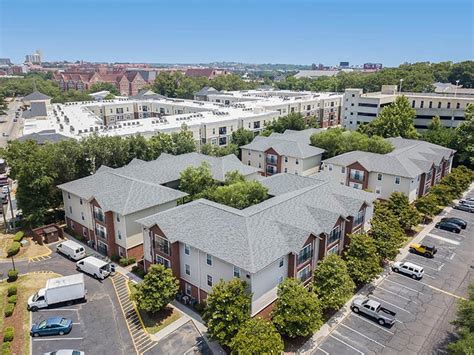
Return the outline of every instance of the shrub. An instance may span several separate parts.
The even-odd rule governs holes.
[[[143,279],[146,274],[146,272],[140,266],[136,265],[134,267],[133,265],[131,272],[133,273],[139,277]]]
[[[11,353],[9,348],[7,349],[3,349],[2,351],[2,355],[10,355]]]
[[[14,328],[12,327],[6,327],[4,330],[4,336],[3,341],[5,342],[9,342],[13,341],[14,337]]]
[[[17,296],[15,295],[11,295],[13,296],[9,296],[8,299],[8,303],[16,304],[17,302]]]
[[[9,296],[16,295],[17,293],[17,287],[16,285],[12,285],[8,287],[7,295]]]
[[[122,266],[127,266],[135,263],[136,262],[136,258],[135,257],[132,257],[128,258],[122,258],[119,260],[119,264]]]
[[[13,282],[17,280],[18,278],[18,271],[13,269],[10,269],[8,272],[8,276],[7,281],[9,282]]]
[[[7,341],[5,342],[3,342],[2,346],[2,350],[6,350],[5,349],[9,350],[11,343]]]
[[[196,303],[194,306],[195,310],[199,313],[203,312],[203,311],[205,307],[205,305],[201,303]]]
[[[5,317],[9,317],[12,316],[13,312],[14,312],[15,304],[11,303],[7,303],[7,305],[5,307],[4,313]]]
[[[7,251],[7,255],[9,256],[13,256],[17,254],[20,250],[21,244],[19,242],[15,241],[14,241],[8,249]]]
[[[115,254],[111,256],[111,261],[112,261],[116,263],[118,263],[120,260],[121,259],[119,255]]]
[[[22,231],[18,231],[20,232],[17,232],[14,236],[13,240],[16,242],[20,242],[23,238],[24,236],[24,232]]]

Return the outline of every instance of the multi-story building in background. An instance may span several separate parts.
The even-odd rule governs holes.
[[[41,50],[36,50],[36,52],[32,54],[27,54],[25,57],[25,63],[35,64],[39,64],[39,66],[42,62],[42,54]]]
[[[362,89],[346,89],[344,94],[342,115],[343,117],[343,126],[352,129],[357,129],[358,125],[369,123],[378,116],[384,107],[394,102],[398,96],[403,95],[407,98],[417,113],[414,122],[416,129],[426,129],[434,116],[439,116],[443,125],[447,127],[455,127],[464,121],[464,113],[467,105],[474,102],[474,97],[470,95],[459,94],[450,92],[446,93],[398,93],[396,85],[383,85],[381,92],[366,93],[364,94]]]

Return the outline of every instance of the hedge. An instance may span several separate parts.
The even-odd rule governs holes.
[[[16,242],[20,242],[23,238],[24,236],[24,232],[22,231],[18,231],[20,232],[17,232],[14,236],[13,240]]]
[[[7,281],[10,282],[16,281],[18,278],[18,271],[16,270],[10,269],[8,272],[8,276]]]
[[[127,266],[135,263],[136,262],[136,258],[135,257],[132,257],[128,258],[122,258],[119,260],[119,264],[122,266]]]
[[[8,249],[7,252],[7,256],[13,256],[17,254],[20,251],[21,245],[19,242],[15,241],[14,241]]]
[[[3,341],[6,342],[11,342],[14,338],[14,328],[12,327],[6,327],[4,331],[4,336]]]
[[[17,286],[15,285],[13,285],[8,287],[7,295],[9,296],[16,295],[17,293]]]
[[[2,355],[11,355],[10,349],[9,348],[7,349],[3,349],[2,351]]]
[[[15,306],[15,304],[11,303],[7,303],[7,305],[5,307],[4,313],[5,317],[9,317],[13,314]]]
[[[7,349],[9,349],[11,344],[11,343],[7,341],[8,342],[4,342],[2,345],[2,350]]]
[[[16,304],[17,302],[17,296],[15,295],[11,295],[13,296],[9,296],[8,299],[8,303]]]

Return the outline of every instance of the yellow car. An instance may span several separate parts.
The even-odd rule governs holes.
[[[412,243],[409,248],[410,253],[414,253],[422,255],[428,258],[433,258],[437,251],[436,247],[434,246],[429,246],[421,244],[416,243]]]

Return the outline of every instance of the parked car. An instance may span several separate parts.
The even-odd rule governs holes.
[[[71,240],[67,240],[63,242],[62,242],[56,246],[56,251],[66,256],[70,259],[76,260],[76,261],[86,257],[86,255],[85,248],[81,245]]]
[[[81,260],[76,263],[76,270],[84,272],[90,275],[99,280],[103,280],[115,271],[114,266],[109,263],[95,257],[90,256]]]
[[[456,233],[460,233],[461,231],[461,229],[459,225],[452,222],[441,221],[437,223],[436,222],[435,228],[445,230]]]
[[[469,199],[462,199],[458,202],[461,204],[473,205],[474,207],[474,199],[473,201],[470,197]]]
[[[2,190],[2,193],[6,195],[7,194],[9,193],[9,186],[7,185],[5,186],[3,186],[1,192]]]
[[[59,317],[52,317],[47,319],[42,320],[37,323],[33,324],[30,331],[30,335],[34,337],[42,336],[47,335],[62,335],[70,333],[72,329],[72,320],[67,318]]]
[[[394,272],[398,273],[402,273],[407,275],[415,279],[420,279],[423,277],[424,271],[423,267],[420,266],[413,263],[407,262],[395,262],[391,267]]]
[[[458,204],[454,206],[453,207],[453,208],[459,210],[468,212],[473,213],[474,213],[474,205],[464,204]]]
[[[441,222],[448,222],[456,224],[462,229],[466,229],[467,225],[467,222],[464,220],[460,218],[454,217],[446,217],[441,219]]]
[[[385,308],[381,306],[381,304],[367,297],[356,297],[352,303],[351,308],[354,313],[362,313],[374,318],[375,318],[380,325],[393,325],[395,322],[395,317],[396,313]]]
[[[69,349],[61,349],[59,350],[58,350],[51,352],[44,353],[44,355],[82,355],[86,354],[82,351]]]
[[[435,246],[430,246],[417,243],[412,243],[409,248],[410,253],[414,253],[422,255],[428,258],[433,258],[436,253],[437,253],[437,250]]]

